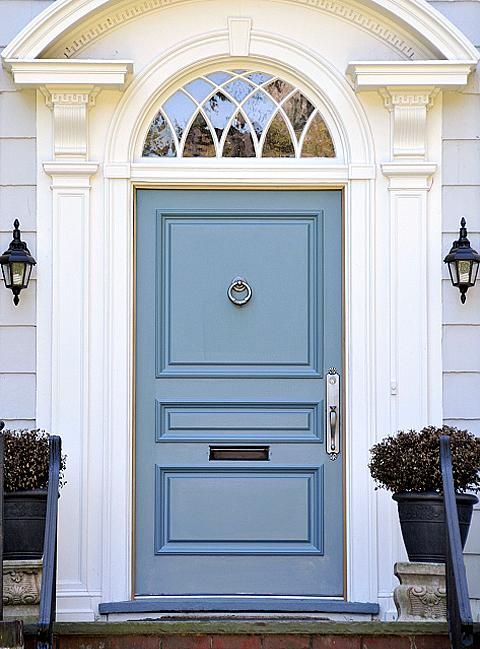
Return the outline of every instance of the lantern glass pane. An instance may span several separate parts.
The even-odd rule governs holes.
[[[472,266],[472,262],[468,260],[459,260],[458,263],[458,268],[459,284],[470,284],[471,270]]]
[[[449,273],[450,271],[450,277],[453,285],[456,286],[458,285],[458,280],[457,265],[455,261],[452,261],[448,263]]]
[[[20,287],[24,287],[24,282],[25,268],[26,264],[21,262],[13,262],[11,265],[12,282],[12,286]]]
[[[26,288],[28,286],[30,279],[33,267],[32,265],[28,264],[27,264],[25,269],[25,273],[24,286]]]
[[[478,273],[479,266],[479,262],[475,261],[473,262],[472,263],[472,284],[473,286],[476,282]]]
[[[6,263],[7,264],[2,264],[2,272],[6,288],[10,288],[11,286],[11,281],[10,264]]]

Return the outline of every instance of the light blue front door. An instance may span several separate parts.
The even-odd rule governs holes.
[[[136,338],[136,480],[135,595],[280,595],[343,596],[343,520],[342,457],[332,460],[328,452],[325,425],[325,376],[330,367],[342,368],[341,347],[341,195],[339,191],[218,191],[138,190],[137,199]]]

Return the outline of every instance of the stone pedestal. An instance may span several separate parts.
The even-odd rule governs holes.
[[[27,622],[37,621],[38,617],[40,598],[42,567],[42,559],[37,560],[5,560],[3,566],[3,593],[4,615],[5,619],[21,619]]]
[[[398,621],[446,621],[447,610],[445,574],[445,564],[441,563],[399,562],[394,565],[394,573],[401,583],[395,588],[393,595],[398,614]]]

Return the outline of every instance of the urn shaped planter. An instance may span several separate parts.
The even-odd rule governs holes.
[[[435,492],[407,492],[394,494],[393,499],[397,502],[400,522],[403,537],[409,560],[413,562],[444,563],[446,555],[446,532],[443,496]],[[474,495],[458,493],[456,497],[462,546],[464,547],[469,530],[474,504],[478,503],[478,498]]]
[[[4,494],[4,560],[15,560],[38,559],[42,557],[45,528],[47,499],[47,489],[38,489],[29,491],[18,491]]]

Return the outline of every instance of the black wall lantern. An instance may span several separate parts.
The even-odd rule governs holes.
[[[6,287],[12,290],[14,296],[13,301],[15,305],[18,305],[19,299],[19,294],[23,288],[27,288],[33,267],[37,263],[31,255],[25,242],[21,241],[18,218],[14,222],[13,238],[8,249],[0,257],[0,262],[2,269],[3,277]]]
[[[467,233],[465,218],[462,217],[460,225],[459,239],[453,242],[451,250],[444,260],[448,265],[451,280],[453,285],[460,289],[461,297],[461,301],[463,305],[466,300],[466,295],[468,288],[474,286],[477,278],[478,271],[480,260],[480,256],[475,250],[471,248]]]

